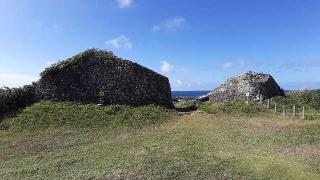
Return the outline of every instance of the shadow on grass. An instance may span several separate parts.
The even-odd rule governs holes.
[[[190,105],[192,106],[182,107],[176,107],[175,110],[179,112],[189,112],[196,111],[198,109],[197,105]]]

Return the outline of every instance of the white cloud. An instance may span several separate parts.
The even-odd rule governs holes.
[[[184,84],[182,80],[177,80],[177,87],[180,87]]]
[[[166,61],[161,61],[161,71],[165,73],[184,73],[189,71],[189,69],[185,67],[182,67],[176,68],[168,62]]]
[[[162,61],[161,64],[161,71],[165,73],[171,73],[174,69],[174,67],[166,61]]]
[[[10,74],[0,73],[0,87],[4,86],[11,87],[19,87],[25,85],[30,84],[34,81],[36,81],[40,78],[39,77],[27,75],[15,74]]]
[[[132,6],[133,2],[133,0],[116,0],[117,4],[118,2],[118,7],[121,8],[128,8]]]
[[[244,60],[239,60],[239,64],[242,66],[246,65],[248,63]]]
[[[185,18],[181,17],[176,17],[168,19],[165,21],[160,23],[160,24],[153,26],[152,30],[153,32],[157,32],[163,30],[175,31],[179,29],[187,26],[187,22]]]
[[[247,66],[248,65],[247,61],[240,59],[242,60],[234,61],[228,61],[222,64],[221,67],[221,68],[225,70],[228,69],[232,68],[236,66],[241,67]]]
[[[292,61],[286,62],[280,65],[280,69],[294,69],[298,70],[314,68],[319,68],[320,66],[320,60],[313,60],[311,61],[307,60],[305,61]]]
[[[224,62],[226,63],[222,64],[222,68],[224,69],[228,69],[232,67],[233,65],[233,63],[231,62]]]
[[[120,35],[119,37],[109,40],[105,42],[107,46],[109,46],[116,49],[124,48],[127,49],[131,49],[133,48],[133,44],[131,43],[130,39],[123,35]]]
[[[192,81],[185,79],[178,79],[171,82],[171,84],[172,90],[177,91],[177,90],[181,90],[186,91],[186,90],[190,91],[199,90],[208,90],[212,89],[214,83],[213,82],[197,81]]]
[[[190,85],[190,82],[191,81],[178,79],[174,81],[175,82],[171,84],[173,89],[175,90],[184,89],[190,87],[191,83]]]

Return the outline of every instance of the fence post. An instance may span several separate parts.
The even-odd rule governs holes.
[[[305,107],[303,105],[302,118],[303,119],[305,119]]]
[[[296,107],[294,105],[293,107],[293,117],[295,117],[296,111]]]
[[[267,108],[270,109],[270,99],[268,99],[267,102]]]
[[[285,116],[286,114],[285,106],[284,105],[282,106],[283,110],[283,114],[281,115]]]
[[[274,111],[276,114],[277,110],[277,103],[275,102]]]

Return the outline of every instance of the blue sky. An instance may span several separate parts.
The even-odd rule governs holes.
[[[68,58],[88,48],[98,48],[111,50],[117,55],[141,64],[168,77],[173,90],[212,90],[229,77],[251,70],[272,74],[281,86],[286,89],[320,88],[320,1],[314,0],[201,0],[194,1],[180,0],[44,0],[0,0],[0,86],[6,85],[11,87],[23,85],[37,79],[39,74],[44,68],[52,63]]]

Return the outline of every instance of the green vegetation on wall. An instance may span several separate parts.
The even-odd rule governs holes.
[[[110,58],[114,59],[117,57],[115,56],[114,56],[112,52],[108,51],[107,52],[103,50],[95,48],[91,49],[89,49],[68,59],[59,62],[55,64],[53,64],[49,67],[47,68],[41,73],[40,74],[42,77],[45,76],[52,74],[61,70],[65,68],[69,68],[71,69],[75,68],[82,62],[87,59],[90,59],[90,57],[97,56],[97,55],[101,58]]]

